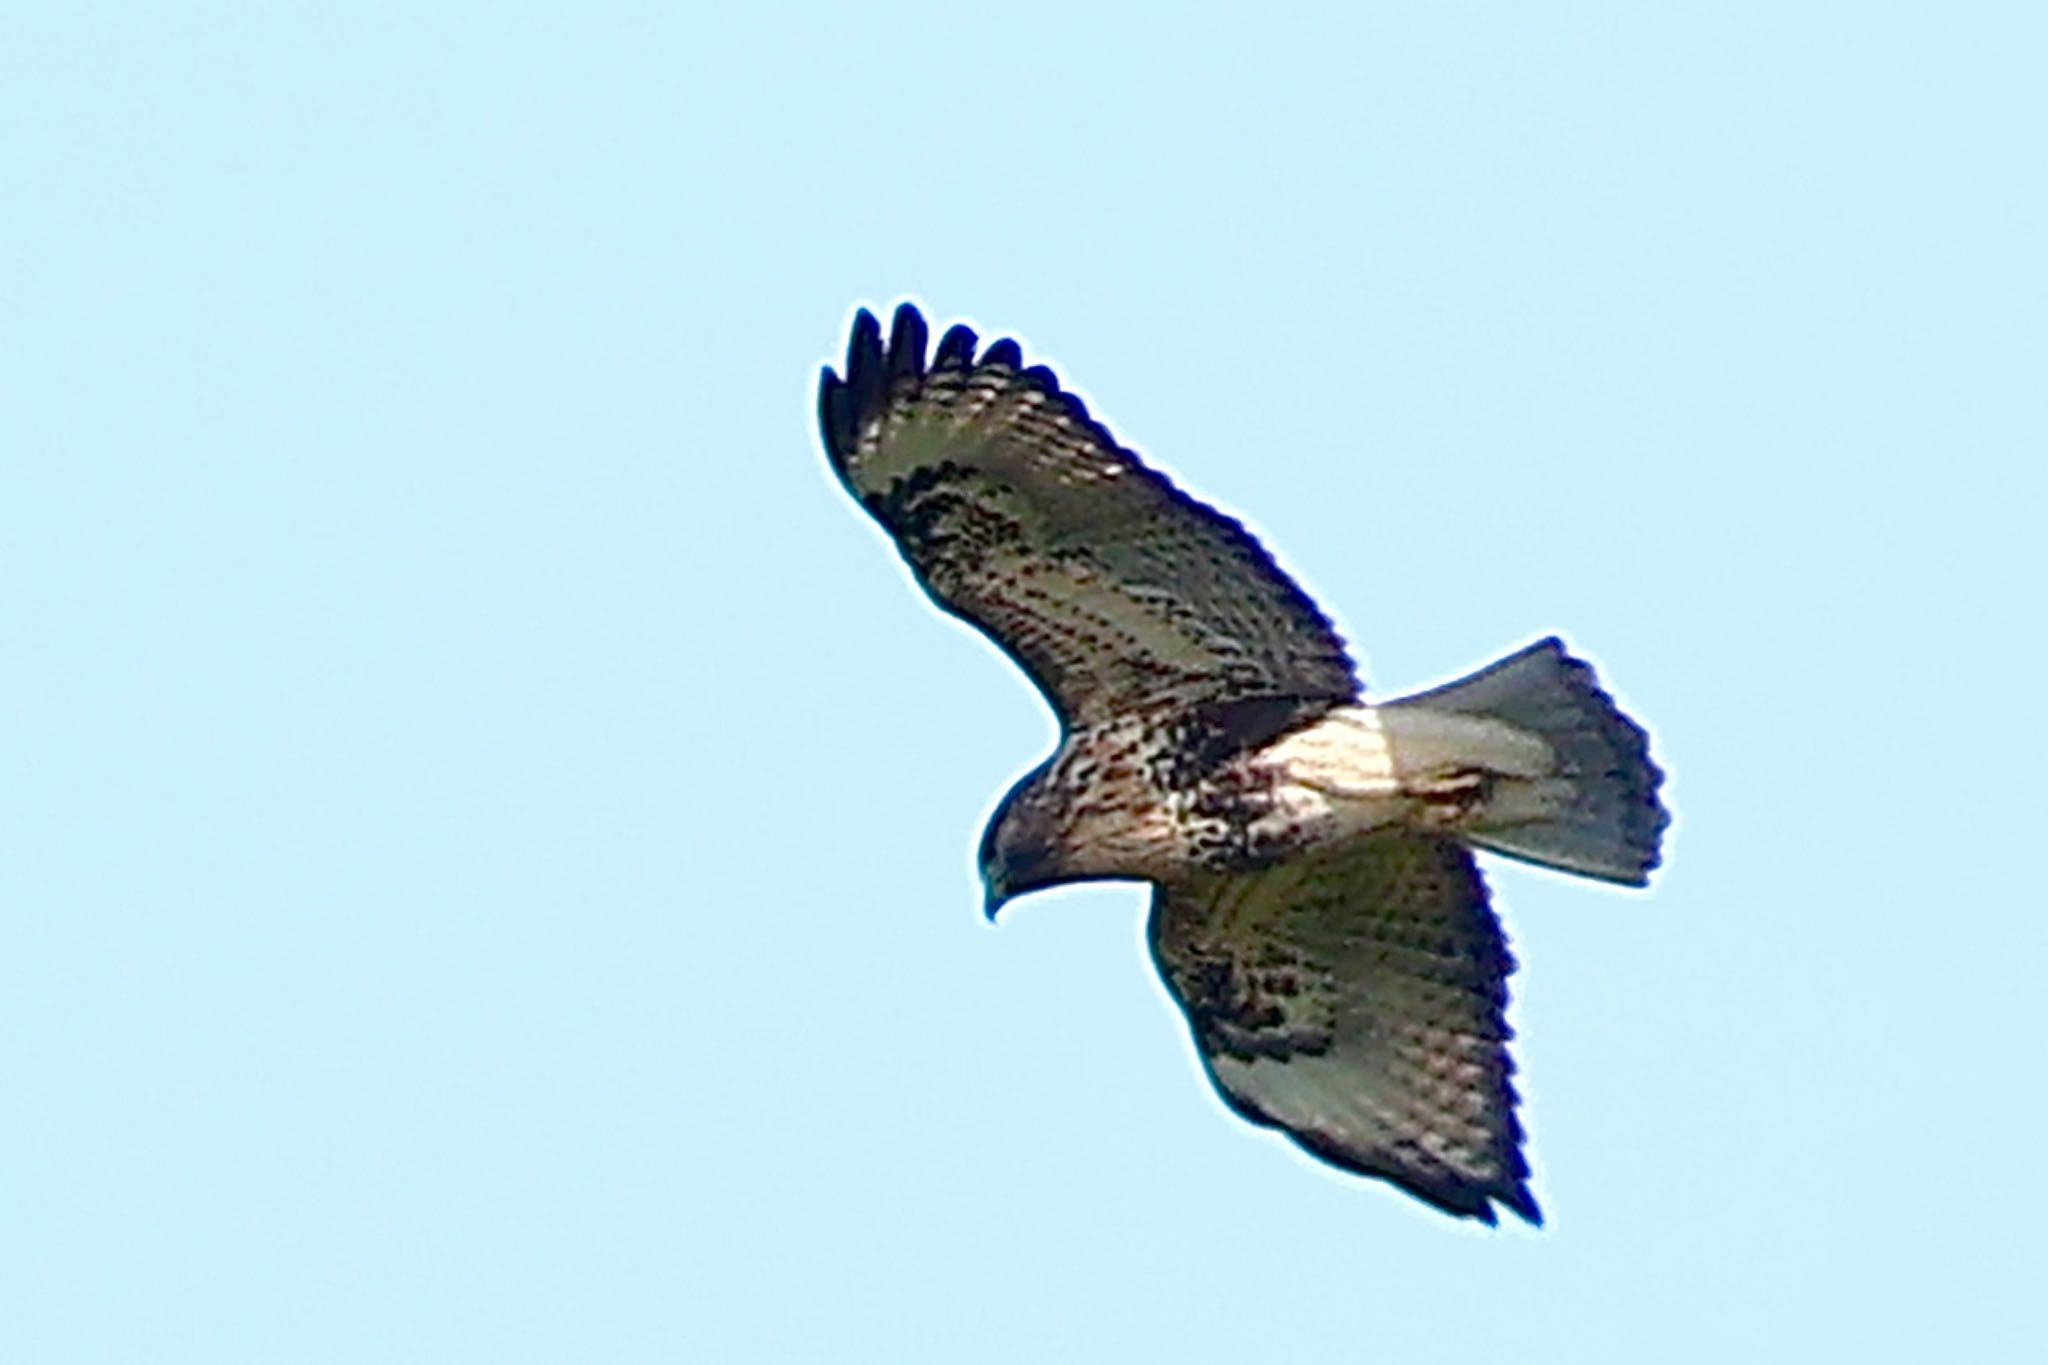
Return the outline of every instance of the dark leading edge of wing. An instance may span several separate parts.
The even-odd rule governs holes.
[[[1190,710],[1275,698],[1312,711],[1354,698],[1361,688],[1330,622],[1239,523],[1183,493],[1125,449],[1044,366],[1024,367],[1017,343],[1003,339],[980,349],[974,332],[961,325],[945,331],[927,365],[928,329],[917,309],[898,307],[886,346],[876,319],[863,309],[851,330],[844,375],[824,369],[819,396],[822,433],[831,464],[848,489],[890,533],[923,586],[940,606],[983,629],[1048,694],[1069,729],[1142,706]]]

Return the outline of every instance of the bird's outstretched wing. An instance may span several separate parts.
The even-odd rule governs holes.
[[[1533,1223],[1541,1216],[1528,1188],[1503,1013],[1512,961],[1471,854],[1452,840],[1390,832],[1330,854],[1301,856],[1264,869],[1157,889],[1150,924],[1153,954],[1188,1017],[1212,1078],[1229,1105],[1254,1122],[1282,1128],[1307,1150],[1344,1169],[1386,1179],[1448,1212],[1494,1223],[1497,1203]]]
[[[979,350],[975,333],[960,325],[946,332],[927,363],[927,325],[913,306],[898,308],[886,347],[874,316],[863,310],[854,323],[843,377],[827,367],[821,381],[820,413],[825,449],[844,484],[892,535],[923,586],[941,607],[975,624],[1016,660],[1054,704],[1066,728],[1080,728],[1137,706],[1199,708],[1281,698],[1314,710],[1355,697],[1360,685],[1328,620],[1239,523],[1188,496],[1123,448],[1045,368],[1023,366],[1018,344],[1004,339]]]

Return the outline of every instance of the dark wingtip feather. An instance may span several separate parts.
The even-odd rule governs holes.
[[[847,416],[846,387],[832,367],[826,366],[821,370],[818,400],[818,406],[820,428],[827,450],[835,457],[847,444]]]
[[[1433,1175],[1414,1169],[1397,1169],[1360,1160],[1350,1149],[1317,1133],[1291,1129],[1255,1105],[1248,1106],[1228,1094],[1225,1101],[1254,1122],[1279,1128],[1309,1153],[1347,1172],[1383,1180],[1448,1215],[1472,1219],[1492,1228],[1500,1222],[1495,1204],[1512,1212],[1534,1227],[1542,1226],[1543,1216],[1526,1183],[1526,1169],[1517,1151],[1512,1156],[1512,1169],[1490,1181],[1469,1180],[1447,1172]]]
[[[891,383],[923,374],[928,335],[927,323],[914,304],[905,301],[897,308],[893,319],[887,357],[887,367]]]
[[[1509,1210],[1534,1228],[1543,1226],[1543,1215],[1525,1181],[1518,1178],[1511,1183],[1504,1181],[1488,1184],[1459,1183],[1428,1187],[1402,1180],[1395,1182],[1441,1210],[1456,1216],[1468,1217],[1489,1227],[1499,1226],[1499,1209]]]
[[[1544,1219],[1541,1209],[1526,1185],[1519,1182],[1513,1189],[1503,1192],[1496,1192],[1492,1197],[1533,1227],[1543,1227]]]
[[[849,337],[846,365],[846,376],[849,383],[855,382],[861,373],[879,359],[882,353],[879,321],[868,309],[862,308],[857,311]]]
[[[947,366],[962,368],[972,368],[978,337],[974,330],[963,324],[955,324],[946,331],[940,341],[932,362],[934,369]]]
[[[1437,1182],[1394,1176],[1392,1182],[1442,1211],[1457,1216],[1470,1218],[1489,1227],[1499,1226],[1499,1208],[1508,1210],[1533,1227],[1543,1226],[1543,1215],[1524,1178],[1513,1176],[1487,1183],[1471,1182],[1454,1179]]]
[[[1020,370],[1022,361],[1021,348],[1014,339],[1004,338],[990,345],[981,358],[981,365],[986,366],[999,366]]]
[[[820,376],[819,406],[821,433],[833,465],[840,467],[856,442],[860,414],[879,397],[886,381],[879,323],[873,314],[864,308],[857,311],[849,336],[843,377],[827,366]]]
[[[1066,404],[1075,420],[1085,423],[1090,420],[1086,405],[1079,395],[1063,390],[1055,373],[1046,365],[1034,365],[1021,371],[1021,377],[1041,388],[1049,394],[1057,396]]]

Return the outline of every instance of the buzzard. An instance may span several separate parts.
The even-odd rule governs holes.
[[[874,315],[858,312],[842,373],[824,370],[819,397],[823,444],[837,477],[887,531],[936,605],[983,630],[1045,693],[1061,722],[1058,749],[1008,790],[989,821],[979,852],[988,915],[1021,893],[1073,881],[1132,878],[1153,884],[1148,936],[1157,965],[1192,1029],[1206,1069],[1227,1105],[1344,1170],[1386,1180],[1451,1214],[1495,1222],[1495,1204],[1541,1223],[1528,1183],[1504,1013],[1511,958],[1473,855],[1477,848],[1620,885],[1645,885],[1668,821],[1645,736],[1556,638],[1544,638],[1457,682],[1395,700],[1371,704],[1332,624],[1238,522],[1182,492],[1115,439],[1045,367],[1024,365],[1019,345],[954,325],[929,352],[925,318],[904,303],[885,343]]]

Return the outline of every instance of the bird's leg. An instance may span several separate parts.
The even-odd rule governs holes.
[[[1404,793],[1414,799],[1417,825],[1432,829],[1454,829],[1470,822],[1488,807],[1493,798],[1496,774],[1483,768],[1459,767],[1403,780]]]

